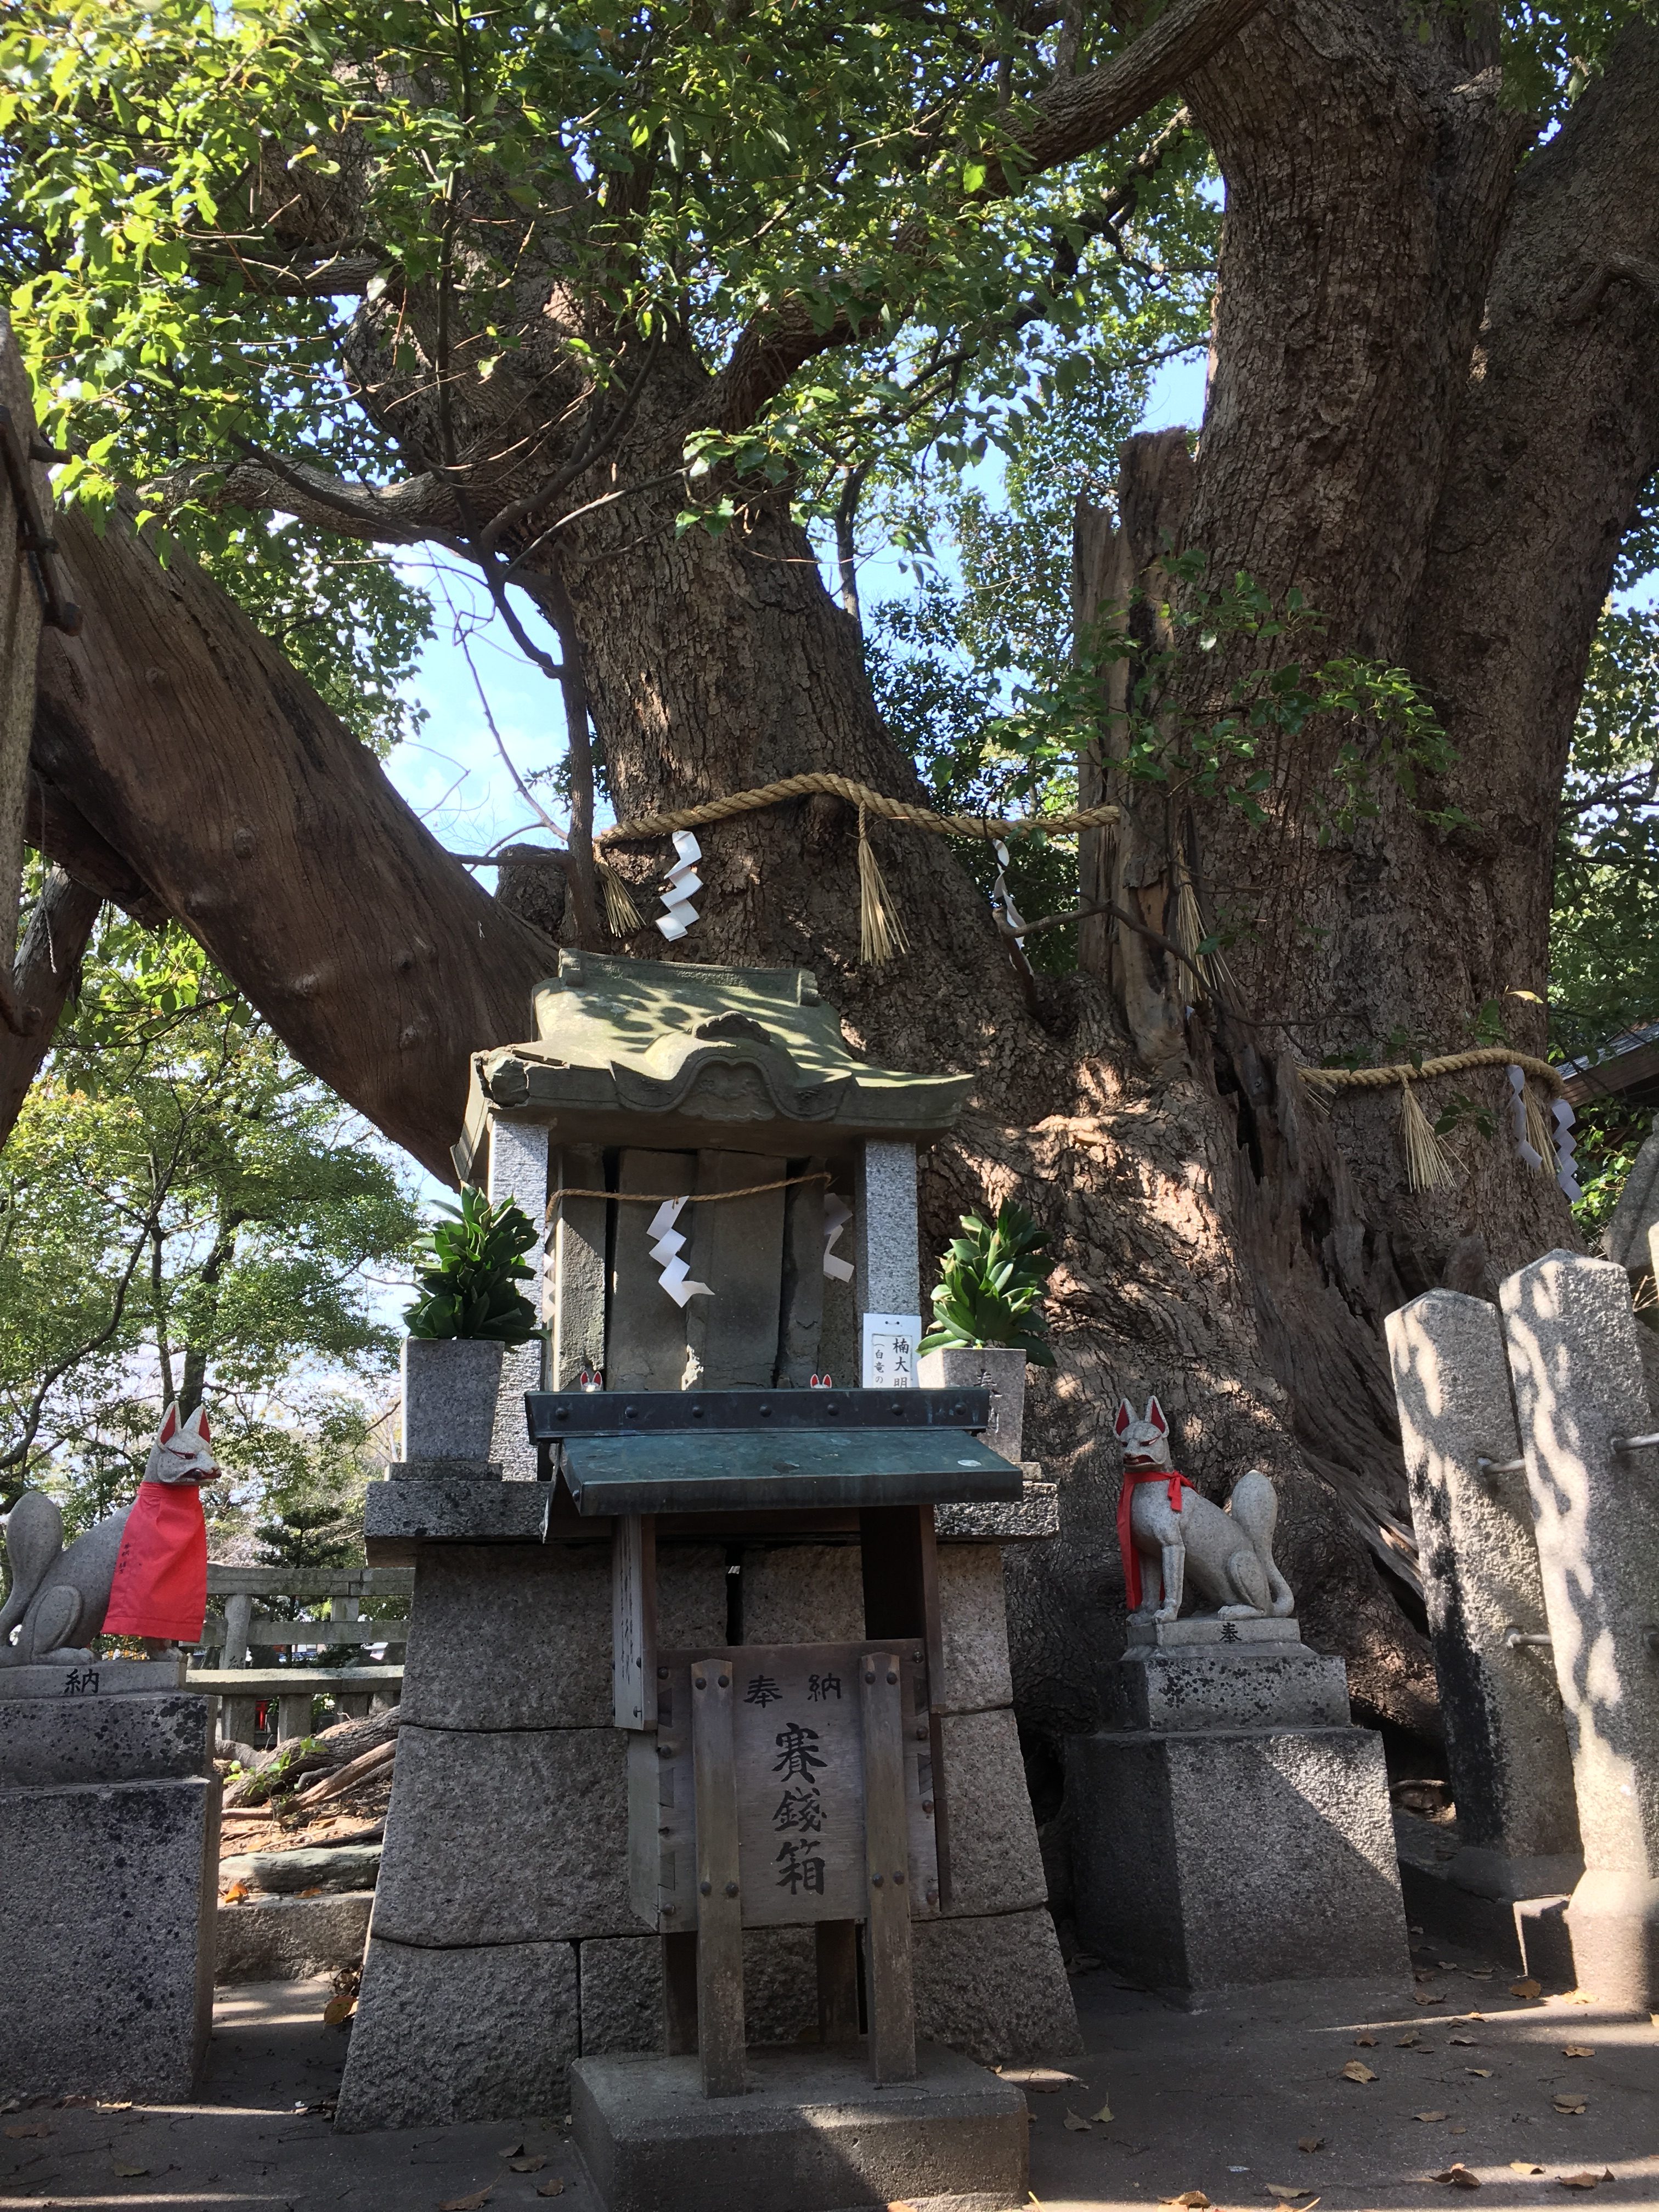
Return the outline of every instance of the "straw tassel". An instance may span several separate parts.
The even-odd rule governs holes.
[[[1401,1079],[1401,1126],[1409,1188],[1419,1192],[1455,1186],[1461,1171],[1455,1158],[1432,1127],[1408,1079]]]
[[[869,841],[866,810],[861,805],[859,810],[859,842],[858,854],[860,888],[860,960],[867,965],[887,964],[900,952],[908,951],[908,939],[893,907]]]
[[[1190,964],[1187,970],[1194,1003],[1201,1003],[1219,989],[1236,989],[1236,983],[1223,954],[1215,946],[1200,951],[1206,934],[1198,896],[1183,854],[1177,848],[1173,858],[1175,900],[1170,935]]]
[[[595,854],[594,865],[605,907],[607,926],[613,936],[626,937],[641,930],[645,926],[625,878],[611,865]]]
[[[1527,1141],[1540,1158],[1536,1172],[1547,1176],[1555,1175],[1555,1144],[1540,1106],[1529,1090],[1524,1094]]]

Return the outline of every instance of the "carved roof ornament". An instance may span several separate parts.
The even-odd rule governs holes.
[[[837,1012],[821,1000],[809,969],[740,969],[635,960],[565,950],[557,972],[533,994],[538,1038],[477,1055],[473,1105],[458,1164],[476,1148],[486,1111],[550,1127],[563,1143],[750,1148],[764,1136],[769,1151],[798,1133],[803,1149],[834,1152],[839,1140],[869,1136],[928,1139],[952,1126],[972,1078],[908,1073],[856,1059],[843,1037]]]

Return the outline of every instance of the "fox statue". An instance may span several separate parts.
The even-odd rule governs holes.
[[[91,1639],[106,1631],[188,1644],[199,1638],[205,1611],[206,1542],[199,1489],[219,1472],[203,1407],[181,1420],[175,1402],[165,1416],[135,1500],[94,1525],[64,1548],[62,1514],[53,1499],[40,1491],[25,1491],[4,1521],[12,1585],[0,1615],[0,1667],[88,1661]]]
[[[1114,1425],[1123,1451],[1124,1471],[1117,1519],[1129,1610],[1158,1621],[1173,1621],[1179,1614],[1188,1577],[1223,1620],[1292,1614],[1294,1597],[1273,1559],[1272,1544],[1277,1517],[1277,1495],[1267,1476],[1254,1469],[1238,1479],[1224,1510],[1206,1500],[1172,1465],[1168,1421],[1155,1395],[1138,1419],[1127,1400],[1121,1400]]]

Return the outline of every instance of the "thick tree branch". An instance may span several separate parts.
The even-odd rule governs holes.
[[[8,1139],[29,1088],[52,1043],[57,1023],[79,972],[81,960],[103,902],[100,896],[55,866],[49,871],[27,927],[12,978],[15,1000],[31,1023],[27,1034],[0,1036],[0,1146]]]
[[[417,821],[372,757],[211,579],[181,557],[164,570],[118,513],[101,538],[72,510],[57,533],[88,615],[84,633],[74,641],[52,634],[41,654],[33,758],[106,844],[150,886],[305,1065],[435,1173],[449,1180],[473,1050],[525,1036],[533,1028],[530,993],[548,967],[546,944],[489,897]]]

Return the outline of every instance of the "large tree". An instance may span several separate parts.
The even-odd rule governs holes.
[[[586,839],[594,751],[624,817],[819,769],[920,797],[915,766],[876,712],[857,620],[824,591],[796,500],[842,503],[917,422],[972,451],[974,377],[994,386],[1036,331],[1084,333],[1123,292],[1123,218],[1196,143],[1225,180],[1211,387],[1200,439],[1132,447],[1115,521],[1079,517],[1078,670],[1048,725],[1078,729],[1079,781],[1121,800],[1121,825],[1085,850],[1080,967],[1060,980],[1028,970],[948,843],[879,831],[880,859],[912,948],[894,967],[860,963],[854,817],[825,798],[743,815],[705,833],[705,911],[684,957],[809,964],[869,1052],[975,1075],[963,1128],[927,1166],[930,1231],[972,1200],[1017,1190],[1056,1239],[1056,1372],[1037,1392],[1036,1436],[1062,1488],[1063,1538],[1019,1569],[1019,1692],[1035,1751],[1096,1717],[1117,1597],[1109,1423],[1118,1394],[1156,1389],[1179,1420],[1183,1463],[1212,1492],[1255,1462],[1282,1483],[1287,1564],[1312,1635],[1346,1650],[1363,1705],[1408,1728],[1432,1728],[1432,1676],[1403,1607],[1410,1534],[1378,1324],[1392,1305],[1437,1281],[1475,1288],[1571,1230],[1554,1188],[1464,1130],[1467,1176],[1453,1193],[1406,1188],[1389,1098],[1312,1112],[1295,1063],[1464,1048],[1500,1020],[1520,1048],[1540,1048],[1556,820],[1577,700],[1619,546],[1659,459],[1659,29],[1638,10],[1550,15],[1382,0],[1173,0],[1163,11],[880,0],[854,23],[838,6],[411,8],[58,9],[36,3],[9,52],[15,307],[79,489],[144,476],[221,570],[237,519],[274,513],[365,545],[435,547],[536,605],[526,641],[559,677],[570,724],[570,928],[592,944],[653,955],[656,937],[608,938]],[[474,887],[398,806],[372,762],[208,575],[71,515],[58,530],[86,630],[45,641],[36,753],[44,846],[80,880],[179,918],[307,1063],[434,1166],[457,1121],[469,1051],[520,1033],[544,940]],[[1319,610],[1328,681],[1289,680],[1296,599]],[[1395,744],[1389,698],[1437,714],[1450,745]],[[1188,895],[1228,963],[1196,990]]]

